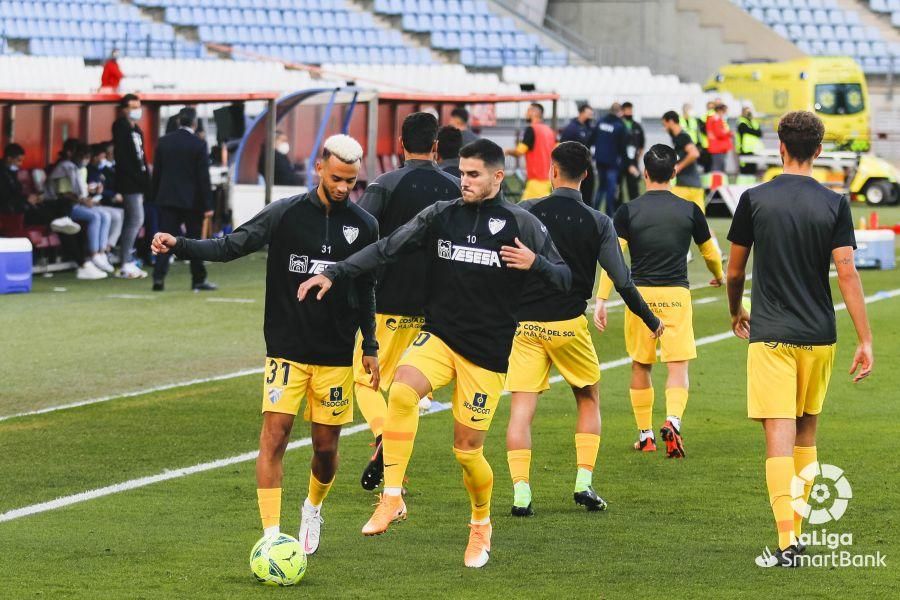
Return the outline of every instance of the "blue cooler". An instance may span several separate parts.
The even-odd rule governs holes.
[[[886,270],[895,269],[895,233],[891,230],[859,230],[855,231],[857,250],[855,254],[855,260],[857,268],[864,268]]]
[[[0,238],[0,294],[20,292],[30,292],[32,285],[32,244],[28,238]]]

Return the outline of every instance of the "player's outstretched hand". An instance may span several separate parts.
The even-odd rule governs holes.
[[[607,324],[607,309],[605,300],[597,299],[596,302],[594,312],[594,322],[595,326],[600,333],[604,332]]]
[[[363,356],[362,363],[366,373],[371,375],[370,383],[370,387],[376,391],[380,391],[380,370],[377,357],[373,356]]]
[[[714,278],[709,281],[709,286],[717,288],[722,286],[726,283],[725,282],[724,278],[720,279],[716,278]]]
[[[856,374],[852,382],[857,383],[870,375],[873,368],[874,360],[871,342],[860,342],[857,347],[849,373]]]
[[[297,297],[299,301],[304,301],[308,293],[314,288],[318,287],[320,289],[316,296],[316,300],[321,300],[332,286],[332,281],[323,275],[319,274],[302,283],[298,288]]]
[[[170,234],[161,232],[157,232],[153,238],[151,244],[151,249],[154,255],[162,254],[166,254],[175,247],[176,242],[176,238]]]
[[[522,270],[529,270],[532,266],[536,258],[536,254],[526,246],[516,237],[514,241],[517,246],[505,246],[501,247],[500,255],[506,265],[511,268]]]
[[[751,319],[750,315],[743,306],[741,306],[737,315],[732,316],[732,329],[734,334],[738,337],[745,340],[749,339],[750,331],[750,323]]]
[[[659,325],[657,329],[651,333],[650,337],[653,339],[657,339],[661,337],[665,330],[665,326],[661,319],[659,321]]]

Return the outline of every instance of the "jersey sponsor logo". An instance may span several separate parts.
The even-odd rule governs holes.
[[[813,345],[803,345],[784,343],[770,341],[768,342],[764,342],[765,347],[774,350],[781,346],[786,349],[797,349],[807,351],[813,351]]]
[[[489,220],[488,227],[491,234],[495,235],[504,228],[506,224],[506,220],[504,219],[490,218]]]
[[[484,420],[491,414],[491,409],[485,407],[489,396],[485,393],[475,393],[471,402],[469,401],[464,401],[464,408],[479,415],[485,415],[481,419],[474,416],[470,417],[472,421],[476,422]]]
[[[424,317],[403,317],[398,320],[398,319],[391,317],[385,321],[385,325],[389,330],[394,331],[398,329],[418,329],[422,327],[424,323]]]
[[[465,263],[500,267],[502,266],[497,252],[481,248],[462,246],[454,244],[450,241],[442,240],[438,239],[438,257],[442,259]]]
[[[312,259],[305,255],[301,256],[295,254],[291,254],[289,260],[289,271],[301,274],[313,274],[311,275],[321,274],[328,267],[336,263],[332,261],[328,261]]]
[[[359,233],[359,228],[355,227],[347,226],[343,226],[343,234],[348,243],[349,244],[353,244],[358,237]]]

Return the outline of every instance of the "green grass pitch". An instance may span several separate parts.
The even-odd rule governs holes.
[[[467,537],[468,501],[453,454],[449,411],[423,417],[409,473],[409,520],[372,539],[359,534],[377,497],[360,489],[358,478],[370,452],[368,430],[343,438],[338,479],[325,505],[322,544],[300,586],[281,590],[258,586],[249,573],[248,554],[260,533],[251,460],[0,523],[0,598],[511,598],[782,598],[892,598],[900,585],[898,528],[900,499],[894,440],[900,416],[900,296],[869,304],[877,357],[873,378],[855,387],[846,372],[856,341],[848,315],[840,312],[838,356],[818,438],[820,460],[843,467],[854,491],[846,516],[825,529],[853,533],[853,552],[886,555],[887,568],[760,569],[752,559],[776,539],[765,487],[762,431],[745,414],[745,345],[734,337],[700,347],[691,369],[691,394],[683,425],[688,458],[679,462],[631,451],[635,428],[628,398],[628,366],[606,370],[601,383],[603,435],[594,486],[610,505],[606,513],[587,513],[573,504],[575,411],[571,392],[560,382],[542,397],[535,424],[532,478],[536,517],[519,520],[508,515],[513,495],[503,445],[509,402],[502,402],[485,449],[495,474],[493,550],[490,563],[480,572],[463,568],[462,556]],[[77,282],[71,274],[38,279],[31,295],[0,297],[0,416],[8,415],[262,366],[263,253],[236,263],[210,266],[210,277],[223,288],[211,296],[191,294],[186,265],[173,267],[164,294],[153,296],[146,281]],[[168,389],[44,414],[0,420],[0,514],[53,499],[255,450],[259,427],[260,375],[249,375]],[[309,471],[309,447],[287,453],[282,529],[295,536]],[[697,289],[694,319],[697,338],[729,331],[724,290]],[[625,357],[621,308],[611,310],[608,332],[595,338],[602,362]],[[863,272],[866,295],[900,287],[899,272]],[[664,419],[664,368],[657,368],[654,427]],[[709,280],[699,259],[689,265],[694,284]],[[881,210],[882,223],[900,220],[900,209]],[[306,438],[309,428],[299,421],[293,439]],[[727,221],[712,221],[723,243]]]

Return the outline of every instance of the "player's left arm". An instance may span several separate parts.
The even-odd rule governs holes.
[[[697,245],[709,271],[714,276],[709,285],[715,287],[719,287],[724,284],[724,277],[721,253],[712,240],[711,232],[707,221],[704,214],[696,204],[691,203],[693,210],[693,219],[694,225],[692,234],[694,240]]]
[[[544,225],[532,214],[524,210],[516,210],[514,214],[519,230],[519,236],[515,238],[515,246],[502,246],[500,253],[501,257],[507,267],[522,270],[531,270],[556,289],[565,293],[570,292],[572,281],[572,272],[559,253]],[[530,250],[536,248],[537,252]]]
[[[872,371],[874,360],[872,345],[872,334],[866,311],[864,294],[860,278],[855,266],[854,255],[856,244],[854,229],[848,201],[842,197],[835,229],[832,236],[832,257],[837,271],[839,287],[847,309],[857,333],[858,343],[849,373],[855,374],[854,383],[858,382],[867,377]]]
[[[597,259],[604,272],[613,283],[629,310],[640,318],[644,323],[657,337],[662,334],[663,326],[660,320],[652,311],[646,303],[632,280],[630,271],[625,262],[616,231],[611,220],[604,215],[596,212],[595,216],[601,243]]]

